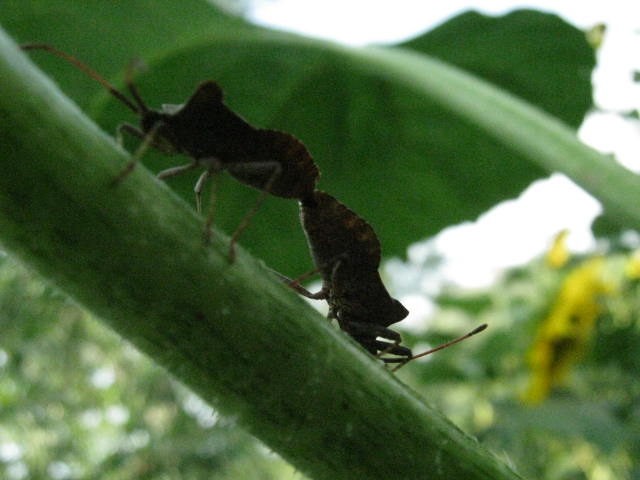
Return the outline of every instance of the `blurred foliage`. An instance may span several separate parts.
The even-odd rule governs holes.
[[[0,470],[0,477],[7,480],[85,478],[116,479],[222,479],[237,478],[263,480],[293,475],[293,469],[243,431],[235,427],[233,419],[223,418],[159,368],[70,300],[3,254],[0,258]]]
[[[489,322],[489,329],[476,337],[430,358],[405,367],[400,374],[406,382],[418,389],[451,419],[517,467],[524,478],[543,478],[549,480],[588,479],[592,480],[638,478],[640,451],[640,358],[637,354],[640,349],[640,282],[637,275],[638,253],[616,251],[601,257],[572,258],[564,267],[554,268],[541,258],[524,267],[512,269],[487,290],[468,292],[449,287],[436,298],[437,313],[428,319],[429,331],[423,334],[403,333],[406,343],[413,345],[437,345],[480,323]],[[564,377],[554,377],[552,389],[527,405],[527,392],[534,378],[542,373],[529,364],[531,348],[539,348],[551,323],[559,320],[565,326],[567,290],[591,307],[578,313],[593,316],[591,328],[574,331],[579,349],[564,365]]]

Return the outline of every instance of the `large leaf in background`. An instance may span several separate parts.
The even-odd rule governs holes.
[[[75,2],[71,0],[30,0],[26,2],[19,0],[0,1],[0,23],[18,42],[47,42],[89,63],[91,67],[107,78],[121,78],[126,65],[134,57],[146,58],[153,53],[177,48],[212,31],[220,31],[226,28],[241,30],[247,23],[222,13],[203,0],[183,0],[178,14],[175,3],[169,0],[118,2]],[[76,70],[62,66],[59,59],[44,54],[34,56],[34,60],[59,83],[63,90],[85,109],[103,93],[103,87],[96,82],[90,81]]]
[[[176,14],[174,2],[128,1],[127,11],[102,2],[90,7],[77,2],[30,3],[7,2],[0,6],[0,21],[21,41],[46,41],[72,52],[111,78],[117,78],[131,56],[143,56],[150,70],[138,76],[138,84],[149,104],[182,103],[201,80],[214,78],[224,87],[228,104],[256,125],[288,131],[299,137],[310,149],[323,173],[319,187],[335,195],[373,224],[379,234],[385,255],[402,255],[409,243],[433,234],[451,224],[473,219],[500,200],[516,196],[533,180],[546,174],[541,168],[468,122],[387,74],[357,67],[359,50],[262,29],[223,15],[205,3],[192,0]],[[551,15],[526,10],[495,19],[470,12],[439,27],[433,32],[403,45],[407,49],[431,53],[468,69],[538,104],[576,127],[591,102],[589,74],[594,64],[594,55],[579,31]],[[309,268],[306,246],[298,224],[295,202],[271,198],[242,237],[242,243],[271,265],[293,276]],[[108,131],[131,116],[88,79],[56,59],[42,59],[46,68]],[[221,228],[232,232],[258,194],[227,179],[220,194],[215,220]],[[193,204],[191,188],[196,174],[170,180],[173,187]],[[155,171],[184,161],[180,159],[149,154],[144,163]],[[32,55],[39,61],[45,55]]]
[[[464,13],[423,35],[400,45],[446,61],[508,90],[512,93],[545,110],[576,129],[580,125],[586,111],[592,107],[591,71],[594,65],[594,51],[586,47],[584,31],[569,27],[561,18],[531,10],[518,10],[501,17],[490,17],[472,11]]]

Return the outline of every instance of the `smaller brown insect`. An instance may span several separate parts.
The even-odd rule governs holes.
[[[399,301],[391,297],[381,281],[378,271],[380,260],[380,243],[372,227],[358,215],[326,192],[316,191],[312,201],[301,202],[301,220],[315,265],[323,280],[323,286],[320,292],[314,294],[299,286],[299,281],[288,282],[292,287],[302,294],[314,299],[326,299],[329,305],[328,317],[336,319],[341,329],[347,333],[373,355],[389,354],[405,358],[380,357],[386,363],[403,362],[412,356],[411,350],[400,345],[401,335],[387,327],[407,317],[408,311]]]
[[[322,290],[313,294],[298,284],[309,274],[292,281],[277,274],[299,293],[313,299],[326,299],[329,305],[329,318],[335,318],[341,328],[369,352],[387,363],[399,363],[395,371],[414,359],[420,358],[448,347],[484,330],[487,325],[483,325],[463,336],[415,356],[410,349],[401,345],[401,335],[388,326],[405,319],[409,312],[399,301],[391,297],[382,282],[378,272],[381,256],[380,242],[372,227],[358,215],[326,192],[316,190],[313,203],[301,203],[301,220],[315,265],[323,280]]]
[[[42,49],[49,52],[73,64],[107,88],[110,93],[140,117],[140,127],[124,124],[118,127],[118,139],[125,132],[142,139],[147,144],[166,154],[183,154],[192,158],[190,163],[161,171],[157,178],[166,179],[200,167],[205,169],[194,186],[198,212],[201,208],[202,191],[206,180],[225,169],[236,179],[263,192],[254,206],[231,237],[229,256],[232,262],[235,255],[234,247],[238,238],[268,194],[280,197],[296,199],[311,203],[319,171],[311,156],[302,143],[290,134],[278,131],[257,128],[251,125],[224,104],[222,88],[213,81],[207,81],[199,85],[191,97],[182,105],[163,105],[161,110],[150,109],[141,97],[132,80],[132,65],[127,70],[126,83],[133,102],[94,71],[75,58],[47,44],[25,44],[20,47],[24,50]],[[117,184],[132,171],[141,156],[136,154],[133,159],[112,183]],[[208,216],[205,234],[207,241],[210,237],[213,212]]]

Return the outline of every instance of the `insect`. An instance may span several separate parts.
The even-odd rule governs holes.
[[[60,57],[76,66],[107,88],[110,93],[140,117],[140,127],[124,124],[118,127],[118,139],[125,132],[146,141],[149,145],[166,154],[183,154],[193,159],[190,163],[160,171],[158,179],[166,179],[200,167],[205,169],[194,186],[197,208],[201,212],[202,191],[207,180],[224,169],[239,181],[262,191],[261,196],[231,237],[229,255],[231,262],[235,256],[235,243],[268,194],[280,197],[296,199],[308,203],[313,201],[313,193],[320,173],[309,152],[301,142],[288,133],[258,128],[251,125],[224,104],[222,88],[214,81],[207,81],[200,84],[190,98],[182,105],[163,105],[161,110],[153,110],[146,105],[132,79],[132,65],[127,69],[126,84],[133,101],[84,64],[75,58],[47,44],[25,44],[20,47],[24,50],[42,49]],[[118,183],[132,171],[139,159],[138,154],[113,182]],[[213,214],[212,210],[206,222],[205,238],[210,239]]]
[[[320,292],[314,294],[299,286],[298,281],[288,282],[300,293],[311,298],[326,299],[329,305],[329,318],[335,318],[341,328],[373,355],[390,354],[405,358],[380,357],[386,363],[403,362],[412,356],[411,350],[400,345],[401,335],[387,327],[407,317],[409,312],[399,301],[391,297],[381,281],[378,271],[380,260],[380,243],[372,227],[354,212],[326,192],[316,191],[312,202],[301,202],[301,220],[314,262],[323,280],[323,286]]]
[[[335,318],[341,328],[368,351],[386,363],[398,363],[393,372],[412,361],[448,347],[484,330],[488,325],[482,325],[465,335],[415,356],[410,349],[401,345],[401,335],[388,326],[405,319],[409,312],[399,301],[391,297],[382,282],[378,272],[381,256],[381,250],[379,240],[372,227],[358,215],[326,192],[316,191],[313,204],[301,203],[301,221],[317,271],[321,274],[323,281],[322,289],[316,293],[312,293],[300,286],[299,282],[307,275],[292,281],[277,274],[299,293],[313,299],[326,299],[329,305],[329,318]],[[386,357],[388,353],[395,357]]]

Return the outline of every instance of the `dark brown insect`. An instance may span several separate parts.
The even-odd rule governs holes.
[[[295,283],[294,288],[310,298],[325,298],[329,305],[329,318],[335,318],[341,328],[373,355],[386,354],[396,355],[404,358],[382,357],[385,363],[404,362],[413,355],[411,350],[399,344],[401,340],[401,335],[387,327],[409,315],[407,309],[397,300],[391,297],[381,281],[378,271],[380,260],[380,243],[372,227],[354,212],[330,195],[322,191],[315,191],[314,202],[301,202],[301,220],[315,264],[323,279],[323,288],[317,295],[308,292]]]
[[[306,203],[313,202],[313,192],[320,173],[310,154],[301,142],[291,135],[283,132],[257,128],[251,125],[224,104],[222,88],[213,81],[207,81],[199,85],[194,93],[184,105],[164,105],[160,111],[150,109],[143,100],[131,78],[131,65],[128,70],[126,82],[132,101],[105,80],[101,76],[73,57],[46,44],[25,44],[20,47],[25,50],[42,49],[69,61],[106,87],[114,96],[140,117],[140,128],[127,124],[118,127],[118,138],[124,131],[145,140],[149,145],[167,154],[183,154],[192,158],[192,162],[165,170],[158,174],[158,178],[165,179],[193,169],[205,168],[194,187],[198,211],[200,211],[202,191],[206,180],[225,169],[236,179],[263,192],[257,203],[245,218],[231,238],[230,259],[233,260],[235,242],[268,194],[280,197],[297,199]],[[133,160],[113,182],[117,183],[133,170],[140,155],[136,155]],[[212,212],[207,220],[206,237],[211,235]]]
[[[299,293],[313,299],[326,299],[329,305],[329,318],[335,318],[341,328],[372,354],[380,358],[386,363],[399,363],[394,372],[410,361],[446,348],[484,330],[487,325],[482,325],[466,335],[414,356],[410,349],[401,345],[401,335],[388,326],[404,319],[409,313],[398,300],[391,297],[381,281],[378,271],[381,257],[380,243],[372,227],[358,215],[329,194],[317,190],[312,204],[301,203],[301,220],[315,265],[323,280],[322,290],[313,294],[298,284],[305,276],[293,281],[277,274]],[[396,357],[386,357],[387,353]]]

